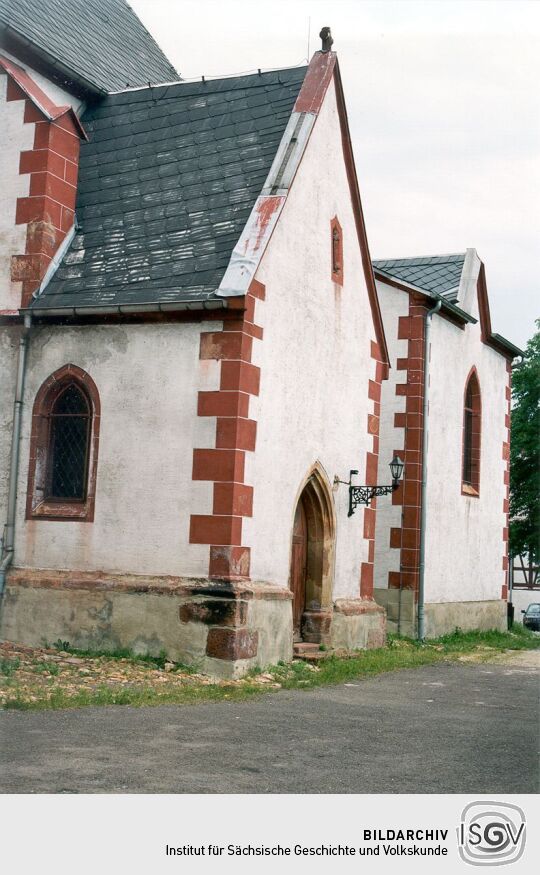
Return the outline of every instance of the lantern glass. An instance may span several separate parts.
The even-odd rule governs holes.
[[[393,481],[398,481],[401,477],[404,465],[400,457],[396,455],[392,460],[389,465],[391,472]]]

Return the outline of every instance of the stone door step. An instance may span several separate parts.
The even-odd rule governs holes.
[[[330,655],[329,651],[320,651],[320,645],[316,643],[301,642],[293,644],[293,658],[302,660],[308,662],[317,662],[326,658]]]
[[[293,653],[298,654],[312,652],[319,652],[319,644],[315,643],[302,642],[298,642],[293,644]]]

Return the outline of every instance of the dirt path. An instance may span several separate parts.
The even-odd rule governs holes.
[[[499,664],[504,664],[516,669],[527,669],[540,670],[540,650],[525,650],[523,651],[505,651],[494,655],[491,661],[495,662]]]

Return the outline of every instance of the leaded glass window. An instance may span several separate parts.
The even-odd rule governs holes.
[[[48,466],[48,498],[68,500],[85,500],[86,490],[91,419],[91,411],[88,399],[80,387],[73,383],[69,383],[58,396],[51,408],[50,416]]]

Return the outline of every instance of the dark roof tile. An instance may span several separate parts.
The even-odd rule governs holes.
[[[29,0],[0,0],[0,24],[9,27],[11,33],[33,45],[51,63],[58,61],[77,78],[102,91],[116,91],[131,86],[178,80],[177,72],[125,0]]]
[[[465,258],[465,253],[448,255],[377,260],[373,261],[373,266],[378,270],[389,276],[430,292],[446,297],[451,302],[456,302]]]
[[[77,215],[80,228],[62,264],[34,306],[44,308],[99,306],[209,299],[219,286],[233,250],[267,176],[303,80],[306,67],[199,83],[180,83],[162,88],[147,88],[108,96],[88,110],[82,121],[90,132],[90,141],[81,145]]]

